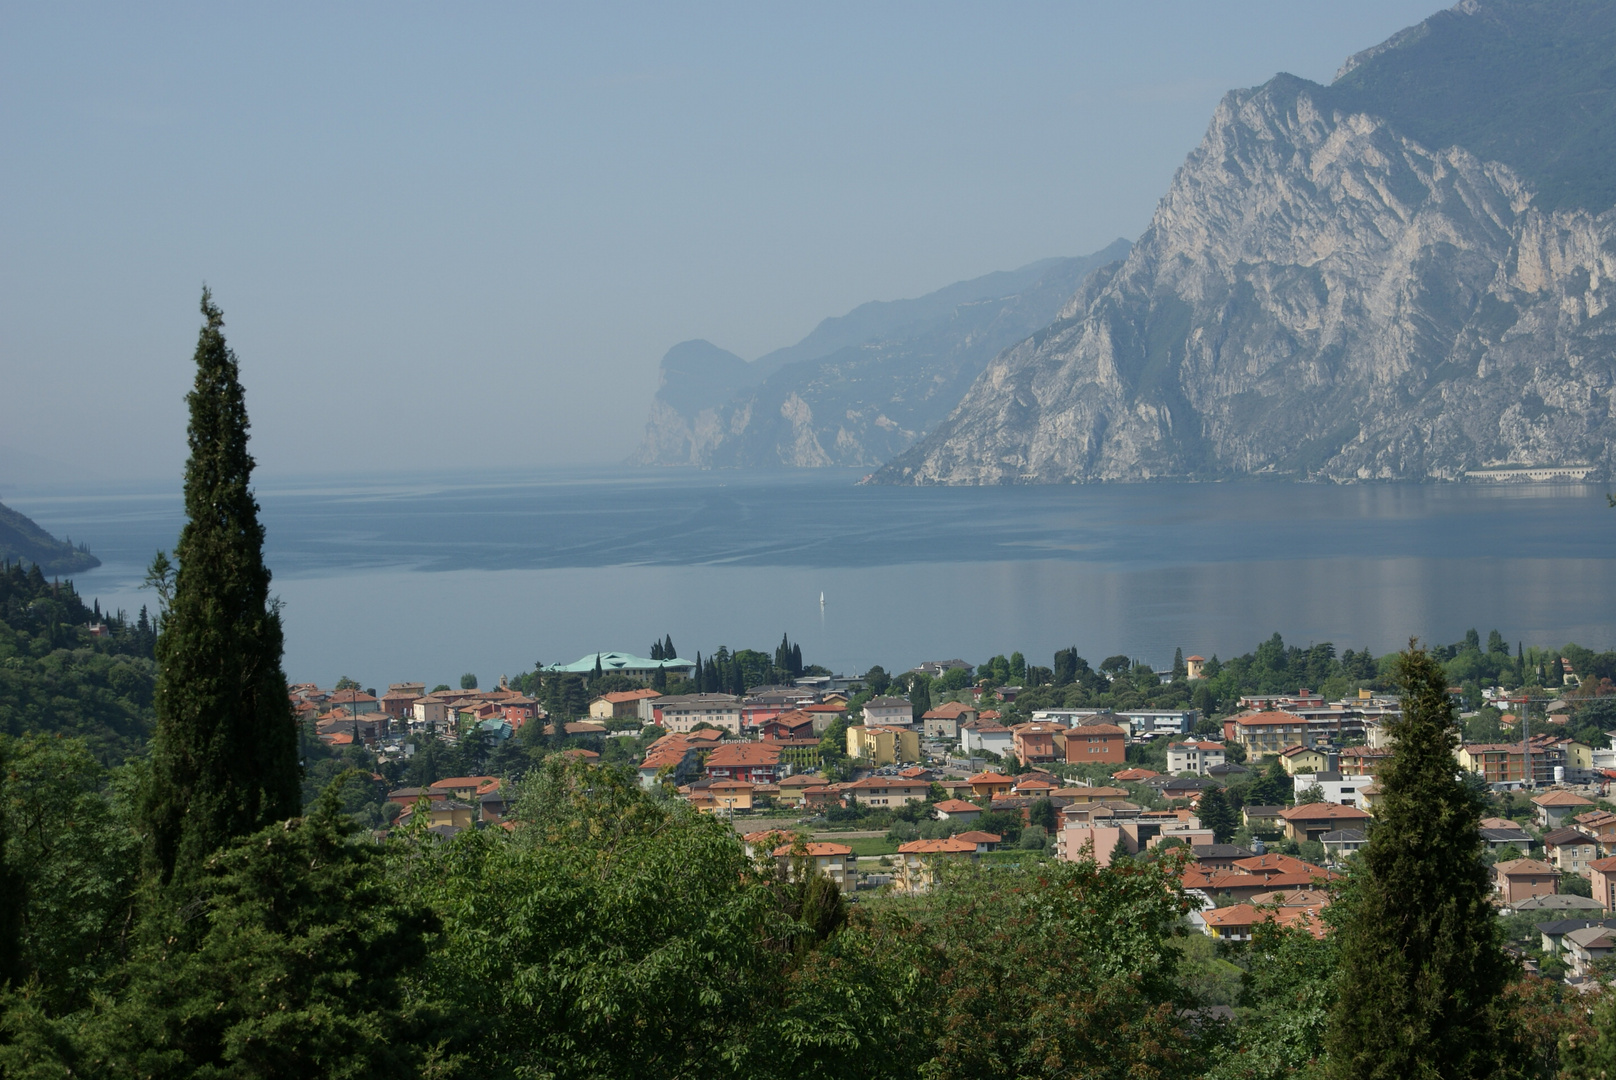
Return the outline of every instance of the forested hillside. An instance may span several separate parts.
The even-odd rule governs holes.
[[[132,623],[121,613],[101,613],[98,603],[86,606],[70,581],[49,581],[36,564],[28,567],[0,563],[0,733],[17,736],[26,732],[84,737],[94,755],[112,764],[144,749],[150,734],[156,669],[153,659],[155,631],[144,608]],[[103,635],[92,634],[89,624],[105,625]]]

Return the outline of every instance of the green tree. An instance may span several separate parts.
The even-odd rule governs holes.
[[[1453,763],[1458,734],[1445,671],[1429,653],[1411,643],[1398,662],[1403,712],[1390,728],[1396,749],[1378,776],[1377,820],[1341,899],[1339,994],[1327,1039],[1332,1075],[1343,1078],[1480,1077],[1496,1073],[1505,1051],[1498,1000],[1512,974],[1498,937],[1479,827],[1482,808],[1470,788],[1455,778]]]
[[[1229,843],[1239,828],[1239,820],[1222,787],[1212,787],[1203,792],[1197,804],[1196,812],[1203,827],[1211,830],[1214,834],[1215,842],[1220,844]]]
[[[192,877],[205,859],[232,838],[297,814],[301,804],[296,728],[282,668],[283,634],[279,606],[269,599],[270,574],[262,555],[264,532],[249,482],[254,463],[247,449],[249,425],[236,357],[224,341],[222,314],[204,288],[201,307],[205,320],[195,352],[196,379],[188,398],[190,455],[185,471],[184,496],[187,520],[177,546],[173,595],[157,645],[156,729],[152,755],[152,781],[144,812],[153,863],[163,884]]]
[[[467,672],[462,674],[459,681],[461,690],[473,690],[478,688],[478,679],[476,674],[472,672]]]
[[[912,717],[917,722],[932,708],[931,693],[932,679],[923,673],[916,673],[909,695],[912,709]]]
[[[423,968],[438,921],[429,909],[402,896],[378,846],[353,842],[337,785],[330,787],[311,815],[277,824],[234,842],[198,872],[192,903],[160,914],[166,931],[142,945],[120,973],[118,994],[104,1008],[72,1023],[66,1063],[76,1075],[246,1078],[303,1076],[373,1078],[427,1074],[441,1059],[457,1028],[429,995],[405,989],[409,977]],[[193,924],[181,935],[181,919]]]
[[[1190,905],[1166,866],[1126,861],[1105,870],[1092,861],[1047,863],[1032,869],[982,871],[963,866],[946,868],[934,939],[945,955],[939,974],[935,1050],[922,1075],[939,1080],[990,1080],[997,1077],[1189,1078],[1201,1072],[1195,1027],[1182,1010],[1190,1003],[1177,982],[1178,950],[1168,947]]]

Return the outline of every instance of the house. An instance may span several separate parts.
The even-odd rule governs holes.
[[[1331,769],[1331,762],[1329,756],[1319,749],[1301,745],[1294,745],[1286,748],[1280,752],[1279,756],[1282,767],[1289,776],[1294,777],[1300,774],[1316,774]]]
[[[1616,919],[1604,920],[1585,918],[1564,918],[1535,924],[1534,928],[1540,933],[1542,951],[1552,955],[1556,954],[1560,951],[1563,935],[1568,932],[1591,927],[1606,929],[1616,929]]]
[[[1616,954],[1616,931],[1604,926],[1592,926],[1581,929],[1569,931],[1561,937],[1562,950],[1566,953],[1573,977],[1584,978],[1594,974],[1593,965],[1598,961]]]
[[[1339,771],[1345,775],[1366,775],[1373,776],[1390,758],[1393,749],[1388,747],[1352,746],[1340,749],[1338,753]]]
[[[892,777],[870,776],[847,785],[844,789],[844,796],[849,803],[856,799],[859,804],[871,807],[894,807],[913,802],[924,802],[929,794],[930,786],[928,782]]]
[[[984,853],[994,850],[1003,838],[998,834],[982,831],[964,831],[954,835],[953,839],[963,842],[975,844],[978,854]]]
[[[557,756],[581,762],[587,765],[599,764],[600,753],[582,748],[574,748],[560,752]]]
[[[441,731],[448,729],[449,704],[446,700],[435,695],[428,695],[417,699],[411,704],[411,726],[424,731]]]
[[[737,780],[755,784],[774,784],[779,778],[782,748],[778,744],[769,742],[733,743],[718,746],[709,753],[705,762],[705,770],[708,777],[717,780]]]
[[[1557,913],[1565,917],[1571,917],[1566,913],[1588,913],[1588,918],[1598,913],[1602,913],[1604,909],[1598,900],[1572,894],[1555,893],[1530,897],[1511,905],[1516,913],[1526,912]]]
[[[1206,659],[1198,655],[1194,655],[1185,659],[1187,678],[1191,680],[1198,680],[1204,678]]]
[[[1062,793],[1062,797],[1068,799],[1068,805],[1089,805],[1126,798],[1127,793],[1126,789],[1104,786],[1091,786],[1059,789]]]
[[[732,814],[737,811],[750,811],[753,806],[754,784],[740,780],[715,780],[707,785],[706,790],[711,798],[710,806],[702,809],[725,814]]]
[[[632,679],[648,682],[659,672],[667,676],[688,677],[694,668],[693,662],[676,658],[661,660],[643,658],[623,652],[601,652],[588,654],[571,664],[549,666],[543,670],[550,673],[578,674],[587,679],[592,676],[597,667],[605,674],[620,674]]]
[[[1588,874],[1592,889],[1592,898],[1607,911],[1616,912],[1616,855],[1592,861],[1588,867]]]
[[[1011,727],[1013,752],[1020,763],[1045,762],[1057,760],[1055,736],[1064,735],[1067,729],[1062,725],[1044,722],[1027,722]]]
[[[1510,789],[1522,786],[1525,767],[1525,751],[1522,743],[1478,744],[1461,745],[1457,753],[1460,768],[1480,776],[1497,789]]]
[[[1013,782],[1009,777],[990,771],[984,771],[968,778],[974,796],[978,798],[985,796],[999,796],[1009,794],[1013,786]]]
[[[356,689],[337,690],[329,697],[329,703],[332,708],[342,708],[356,715],[362,715],[381,711],[381,706],[376,697],[369,693]]]
[[[801,709],[793,709],[758,724],[757,728],[763,738],[779,740],[817,737],[815,716]]]
[[[1512,846],[1523,853],[1529,852],[1535,842],[1531,834],[1511,820],[1498,818],[1483,818],[1480,824],[1480,832],[1485,843],[1490,850],[1496,851],[1506,846]]]
[[[823,788],[826,783],[824,777],[808,774],[797,774],[778,781],[778,799],[782,804],[790,806],[805,806],[804,793],[807,789],[817,787]]]
[[[1251,941],[1257,925],[1272,922],[1284,927],[1300,926],[1308,930],[1314,937],[1323,939],[1325,929],[1322,917],[1322,905],[1286,905],[1275,908],[1257,907],[1250,903],[1236,903],[1226,907],[1206,909],[1192,915],[1192,921],[1199,921],[1208,936],[1227,941]]]
[[[1297,841],[1318,840],[1326,833],[1345,828],[1361,828],[1370,816],[1367,812],[1355,808],[1332,803],[1313,803],[1287,809],[1280,812],[1279,817],[1284,821],[1287,837]]]
[[[965,724],[975,722],[982,718],[978,710],[961,702],[947,702],[925,712],[921,719],[922,732],[926,737],[950,741],[958,740],[960,727]]]
[[[698,766],[698,747],[683,736],[671,734],[659,739],[648,748],[644,757],[637,767],[640,783],[643,788],[652,789],[666,780],[677,785],[687,780],[696,773]]]
[[[429,786],[428,791],[434,798],[438,792],[446,796],[470,801],[501,787],[500,778],[491,776],[444,777]]]
[[[381,710],[391,719],[403,721],[409,718],[414,701],[425,695],[425,683],[401,683],[390,685],[386,694],[382,695],[379,702]]]
[[[1225,871],[1233,869],[1235,861],[1255,857],[1254,852],[1240,845],[1212,843],[1192,845],[1192,850],[1198,867],[1204,870],[1216,870]]]
[[[1494,887],[1503,906],[1513,906],[1520,901],[1535,897],[1556,894],[1560,870],[1544,862],[1525,858],[1496,863],[1493,868]]]
[[[1531,800],[1535,807],[1539,826],[1545,830],[1552,830],[1561,827],[1570,817],[1594,805],[1592,801],[1568,791],[1562,790],[1551,790],[1535,797]]]
[[[901,696],[876,696],[863,705],[863,718],[866,725],[881,726],[910,726],[913,722],[913,711],[911,702]]]
[[[1265,833],[1278,833],[1283,831],[1285,822],[1281,815],[1286,808],[1281,806],[1247,805],[1242,808],[1242,818],[1246,826],[1254,832]]]
[[[895,883],[896,891],[913,895],[927,891],[936,883],[936,861],[950,858],[976,860],[979,854],[976,843],[952,837],[938,840],[918,840],[900,844],[898,851],[900,861],[898,879]]]
[[[1099,824],[1069,822],[1057,831],[1055,842],[1055,855],[1058,860],[1072,862],[1091,860],[1103,867],[1108,867],[1119,844],[1124,844],[1122,831],[1119,827]]]
[[[1003,757],[1013,752],[1013,734],[1009,728],[993,720],[980,719],[959,725],[961,747],[967,754],[988,753]]]
[[[1122,769],[1112,774],[1112,779],[1119,782],[1128,783],[1140,783],[1155,777],[1161,774],[1149,769],[1135,767]]]
[[[950,820],[957,820],[968,822],[976,820],[984,812],[979,805],[960,799],[950,799],[936,803],[933,809],[939,819]]]
[[[1543,834],[1544,858],[1564,873],[1586,874],[1588,865],[1598,858],[1598,847],[1595,838],[1573,827],[1564,827]]]
[[[417,815],[425,813],[428,829],[447,827],[457,830],[473,827],[474,809],[472,805],[458,800],[445,798],[428,802],[424,807],[420,804],[407,805],[394,824],[397,829],[418,821]]]
[[[705,723],[739,736],[741,731],[741,706],[739,697],[726,694],[691,694],[687,695],[663,695],[648,701],[655,723],[672,732],[688,733],[699,723]]]
[[[912,729],[860,726],[854,725],[846,729],[847,755],[856,761],[879,767],[901,762],[917,762],[921,760],[919,733]]]
[[[948,672],[955,669],[963,669],[968,676],[974,670],[973,666],[958,658],[949,660],[923,662],[910,669],[914,673],[922,673],[930,676],[935,679],[940,678]]]
[[[649,689],[639,689],[611,693],[598,697],[589,704],[589,716],[594,719],[631,719],[639,717],[639,706],[641,701],[654,699],[662,696],[658,691]]]
[[[1189,772],[1204,776],[1211,767],[1224,765],[1228,748],[1221,742],[1205,740],[1188,740],[1190,741],[1168,743],[1167,764],[1169,773]]]
[[[1102,723],[1087,723],[1071,728],[1064,735],[1064,757],[1067,762],[1095,762],[1107,764],[1120,764],[1126,762],[1127,731],[1118,725]]]
[[[1333,769],[1316,773],[1298,773],[1293,778],[1293,790],[1297,798],[1314,786],[1323,792],[1323,801],[1362,808],[1360,792],[1374,782],[1373,777],[1366,775],[1345,775]]]
[[[779,845],[773,852],[780,874],[789,881],[809,868],[832,879],[843,892],[853,891],[856,884],[856,858],[848,845],[831,842],[797,842]]]
[[[1224,722],[1226,741],[1232,740],[1246,749],[1249,760],[1255,761],[1270,755],[1275,755],[1292,746],[1313,747],[1329,741],[1343,734],[1341,719],[1333,717],[1305,717],[1289,711],[1270,710],[1239,715]]]
[[[1343,856],[1361,849],[1367,841],[1366,831],[1359,829],[1341,829],[1322,834],[1319,839],[1328,854],[1338,859]]]

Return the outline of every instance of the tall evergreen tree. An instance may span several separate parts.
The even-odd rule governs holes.
[[[671,638],[671,633],[665,636],[663,644],[663,653],[665,659],[675,659],[679,657]]]
[[[1507,1048],[1497,1002],[1513,970],[1498,939],[1479,824],[1482,808],[1472,790],[1455,777],[1457,726],[1444,669],[1430,654],[1412,644],[1399,660],[1403,715],[1391,727],[1396,749],[1378,778],[1376,822],[1341,901],[1339,993],[1327,1039],[1332,1075],[1343,1078],[1481,1077],[1497,1073]]]
[[[706,692],[705,673],[700,652],[698,650],[696,657],[692,676],[697,694]]]
[[[201,307],[205,320],[195,352],[196,378],[188,399],[190,456],[185,470],[184,495],[187,519],[175,552],[174,590],[156,647],[158,665],[151,783],[143,808],[153,865],[162,883],[193,878],[205,859],[232,838],[298,814],[301,806],[297,730],[282,669],[283,633],[278,603],[269,598],[270,573],[262,558],[264,532],[249,482],[254,462],[247,450],[249,425],[236,357],[224,341],[222,314],[204,288]]]
[[[1215,842],[1221,844],[1228,843],[1239,829],[1238,818],[1222,787],[1210,787],[1201,796],[1197,804],[1197,815],[1203,828],[1212,830]]]

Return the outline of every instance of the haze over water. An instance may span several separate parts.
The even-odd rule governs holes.
[[[857,487],[850,473],[734,474],[609,470],[534,476],[387,477],[341,483],[266,480],[258,486],[276,590],[285,602],[288,676],[328,684],[347,673],[370,687],[407,679],[452,682],[474,670],[485,684],[543,662],[569,661],[601,649],[643,652],[668,632],[686,657],[722,646],[772,649],[783,631],[802,643],[806,660],[849,672],[956,656],[975,662],[1020,648],[1035,663],[1071,643],[1093,662],[1120,651],[1162,667],[1175,649],[1225,656],[1247,651],[1277,629],[1288,641],[1392,651],[1412,634],[1445,644],[1473,626],[1532,644],[1616,644],[1616,515],[1595,486],[1216,484],[909,489]],[[106,565],[76,578],[82,594],[133,612],[153,598],[136,587],[154,549],[171,549],[183,519],[176,490],[10,490],[5,500],[55,534],[86,541]]]

